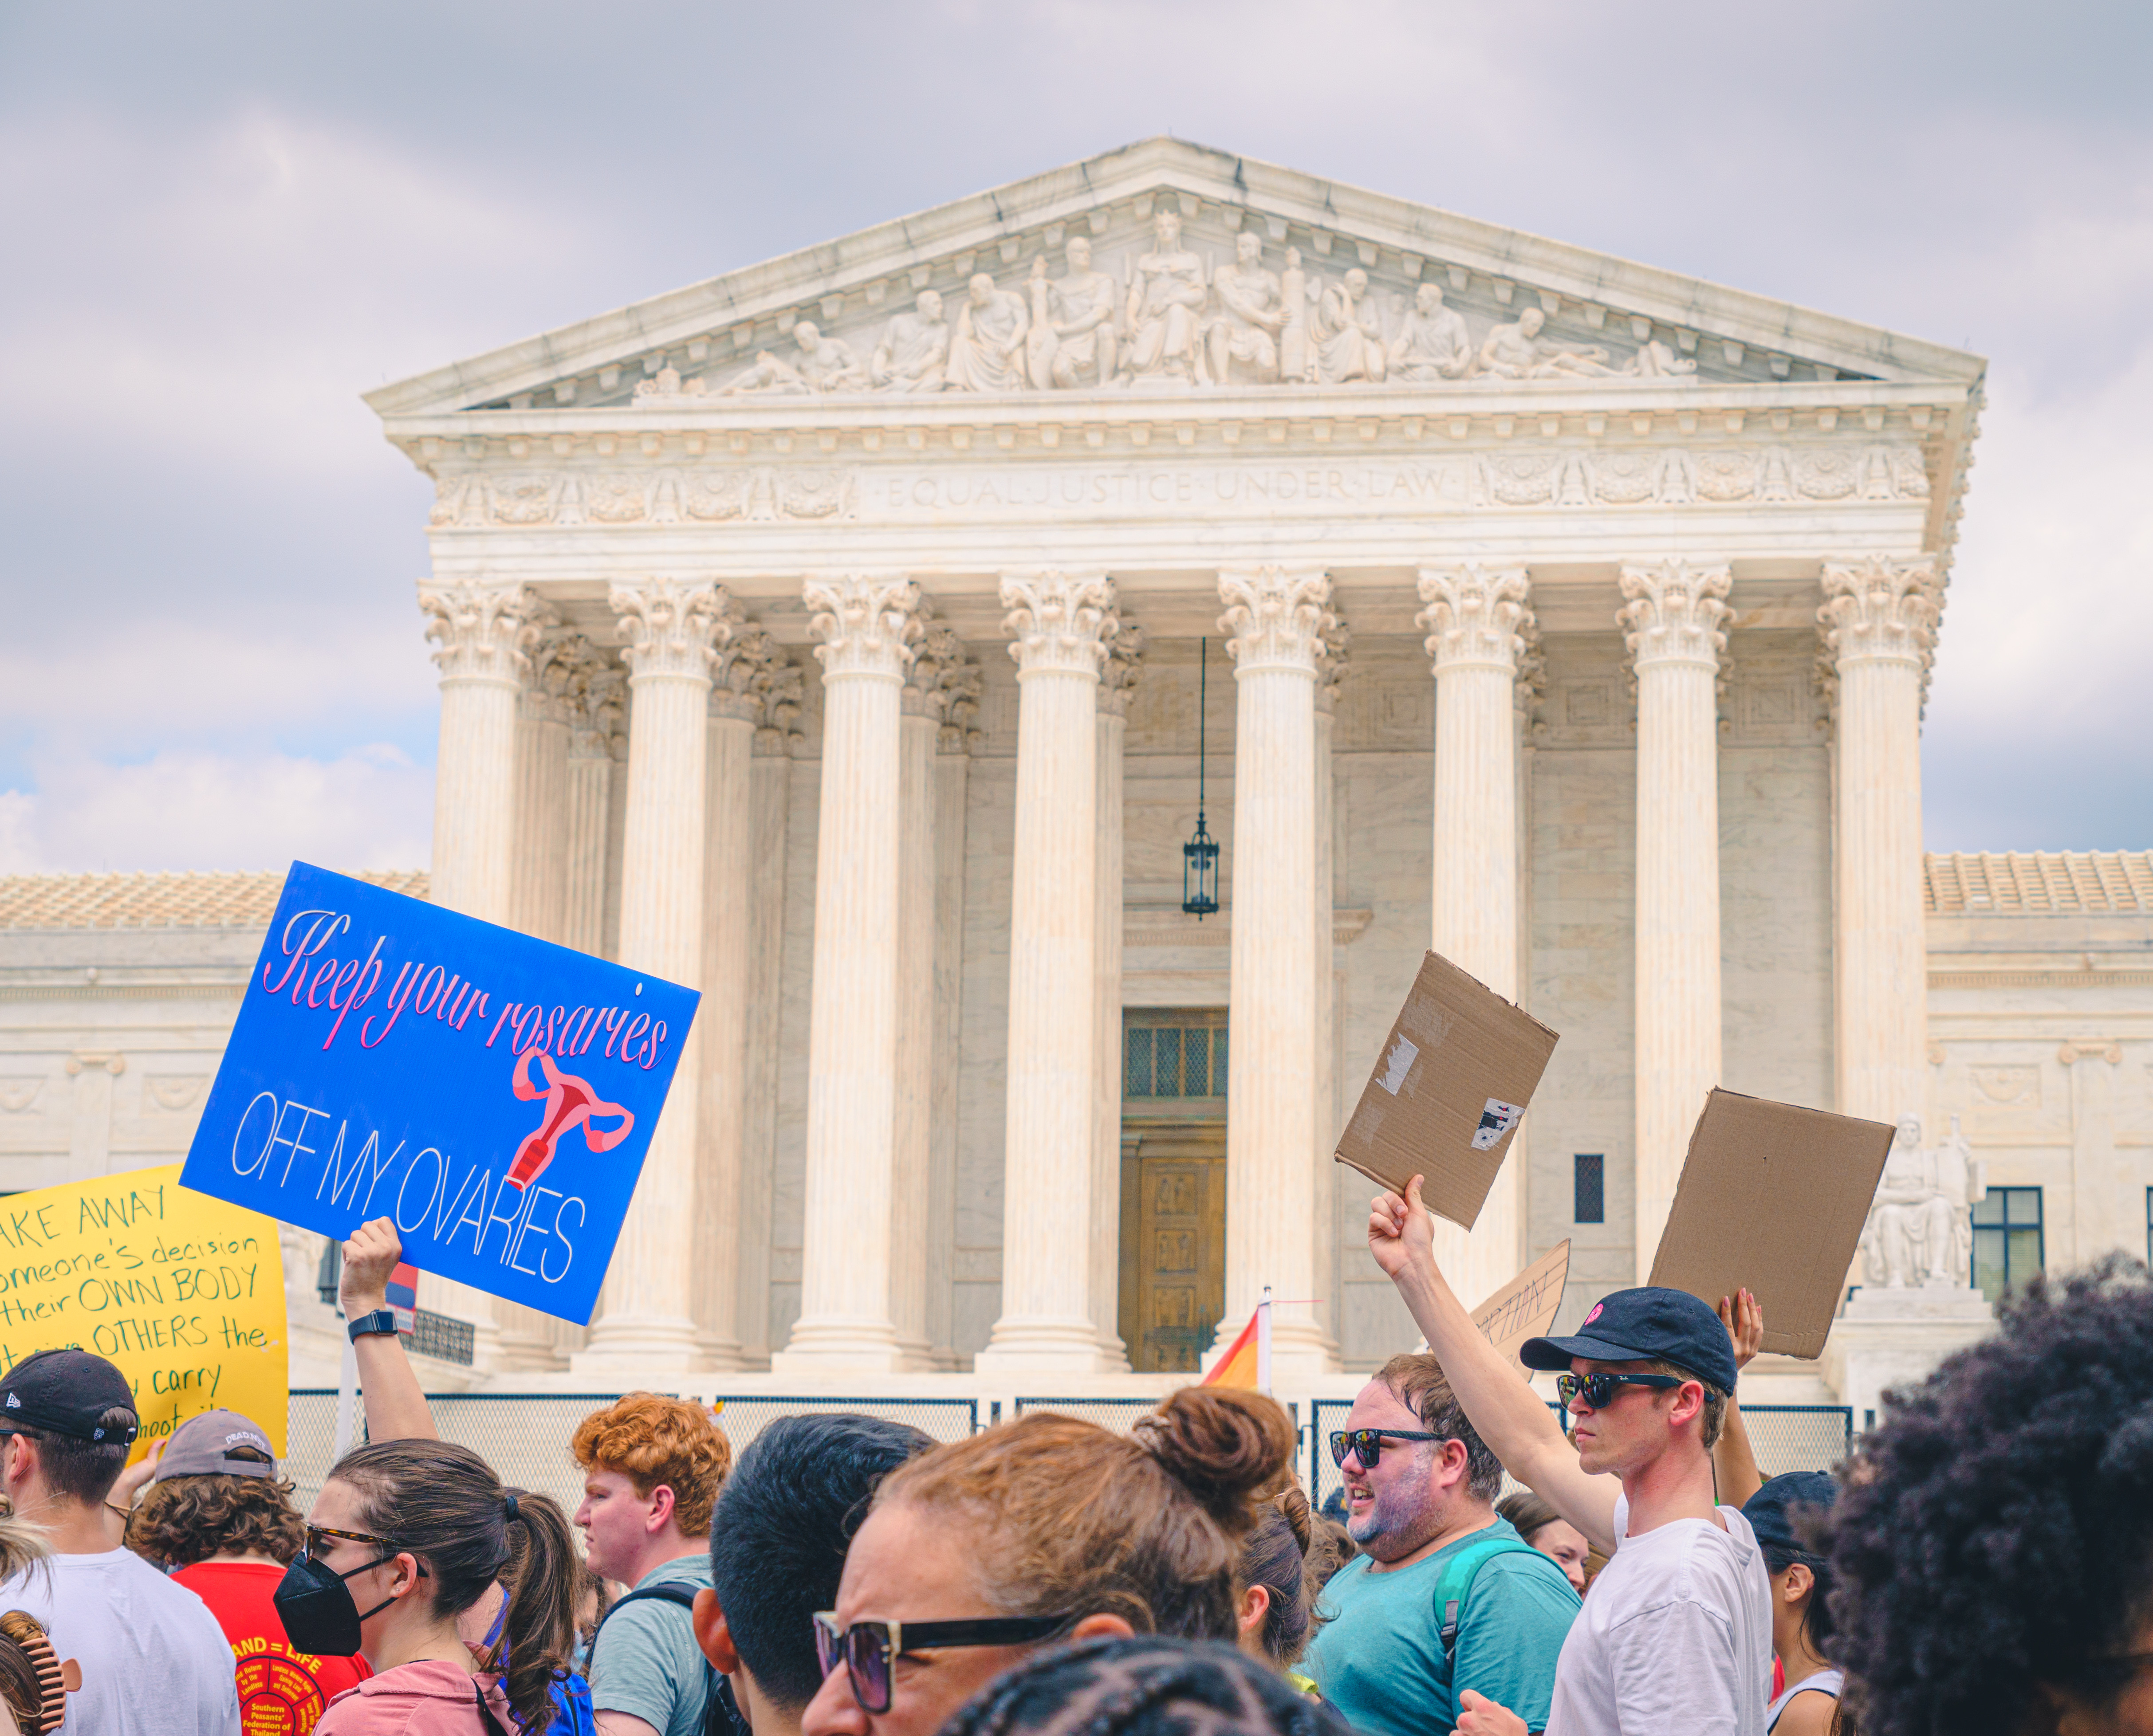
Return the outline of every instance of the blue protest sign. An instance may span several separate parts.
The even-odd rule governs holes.
[[[700,997],[696,992],[305,864],[293,865],[181,1177],[183,1185],[339,1239],[370,1218],[392,1216],[410,1264],[579,1323],[588,1322]]]

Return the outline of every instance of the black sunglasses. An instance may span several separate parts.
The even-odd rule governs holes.
[[[932,1622],[859,1622],[841,1628],[834,1612],[821,1612],[814,1616],[816,1648],[819,1664],[825,1678],[842,1662],[847,1669],[852,1691],[862,1710],[877,1715],[890,1709],[894,1658],[909,1652],[934,1647],[1021,1644],[1053,1637],[1076,1619],[1070,1616],[990,1618]]]
[[[1570,1373],[1557,1375],[1555,1385],[1558,1398],[1566,1411],[1581,1394],[1589,1409],[1605,1409],[1617,1395],[1617,1388],[1626,1385],[1662,1389],[1678,1387],[1683,1383],[1680,1378],[1660,1374],[1631,1374],[1598,1370],[1581,1377]]]
[[[1334,1464],[1341,1467],[1349,1452],[1358,1457],[1364,1470],[1372,1468],[1379,1457],[1384,1439],[1424,1441],[1443,1440],[1452,1438],[1428,1431],[1412,1431],[1384,1429],[1367,1429],[1331,1433],[1328,1442]]]

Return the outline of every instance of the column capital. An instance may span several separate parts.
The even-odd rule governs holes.
[[[1732,581],[1727,565],[1695,565],[1677,557],[1662,561],[1622,567],[1618,582],[1626,602],[1616,614],[1634,667],[1641,669],[1657,665],[1686,664],[1716,670],[1727,643],[1725,627],[1733,612],[1725,602]]]
[[[1145,647],[1145,637],[1142,627],[1118,622],[1104,642],[1098,705],[1101,712],[1125,718],[1129,695],[1139,677],[1141,659]]]
[[[944,622],[929,620],[924,627],[902,695],[902,710],[907,714],[932,719],[937,725],[938,748],[943,751],[962,751],[966,725],[975,712],[982,680],[981,673],[964,641]],[[961,721],[955,714],[959,704],[966,707]],[[950,739],[954,725],[956,739]]]
[[[708,713],[713,718],[746,722],[753,727],[762,724],[766,708],[764,697],[772,670],[785,661],[774,637],[757,623],[741,622],[716,651]]]
[[[1528,602],[1529,579],[1525,567],[1464,563],[1418,569],[1418,591],[1425,607],[1416,617],[1415,626],[1428,634],[1424,644],[1439,676],[1445,669],[1478,667],[1515,676],[1524,647],[1523,629],[1533,618]]]
[[[1004,574],[999,592],[1005,611],[1005,629],[1010,633],[1010,655],[1019,667],[1019,680],[1037,673],[1099,677],[1106,642],[1119,627],[1116,590],[1112,580],[1102,573],[1046,569]]]
[[[1285,669],[1316,675],[1325,632],[1336,623],[1329,607],[1332,582],[1324,568],[1272,566],[1221,569],[1218,580],[1220,598],[1226,607],[1218,622],[1239,675],[1257,669]]]
[[[1825,563],[1821,582],[1825,600],[1817,616],[1826,652],[1840,666],[1856,662],[1893,662],[1916,665],[1926,673],[1932,655],[1936,629],[1940,617],[1943,589],[1930,556],[1901,561],[1873,556],[1856,564]]]
[[[921,630],[921,596],[917,585],[901,575],[882,572],[853,572],[812,576],[803,585],[803,598],[812,612],[809,628],[817,639],[816,655],[823,665],[826,680],[857,678],[901,681],[914,656],[914,645]]]
[[[605,652],[579,634],[568,638],[558,661],[566,678],[562,703],[570,731],[570,757],[588,759],[610,759],[613,738],[618,732],[626,683],[626,673]]]
[[[1352,631],[1344,619],[1334,614],[1321,637],[1317,652],[1316,701],[1316,711],[1326,715],[1334,714],[1338,690],[1346,675]]]
[[[580,637],[555,621],[542,625],[530,651],[520,698],[519,715],[530,723],[568,724],[572,721],[568,694],[573,677],[568,655]]]
[[[530,655],[547,628],[558,625],[558,613],[527,586],[461,585],[421,588],[418,603],[428,619],[425,635],[439,647],[432,654],[440,669],[441,682],[484,681],[519,685],[530,664]]]
[[[803,675],[800,666],[781,658],[758,673],[751,690],[760,708],[752,752],[761,757],[787,757],[803,737],[796,725],[803,705]]]
[[[718,648],[728,644],[740,621],[739,611],[722,588],[712,584],[684,585],[668,578],[654,577],[636,585],[614,585],[609,589],[608,603],[627,641],[623,653],[632,682],[650,678],[672,678],[710,683]]]

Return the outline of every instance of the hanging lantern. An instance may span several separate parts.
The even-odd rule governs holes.
[[[1183,846],[1184,868],[1183,911],[1199,919],[1218,911],[1218,845],[1207,831],[1204,818],[1205,763],[1208,698],[1208,640],[1199,642],[1199,811],[1194,832]]]

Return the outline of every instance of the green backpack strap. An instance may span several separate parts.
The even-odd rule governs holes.
[[[1479,1569],[1489,1560],[1499,1555],[1535,1552],[1519,1538],[1499,1536],[1486,1539],[1463,1548],[1447,1562],[1437,1586],[1435,1602],[1440,1617],[1439,1633],[1446,1659],[1451,1656],[1461,1619],[1461,1613]]]

